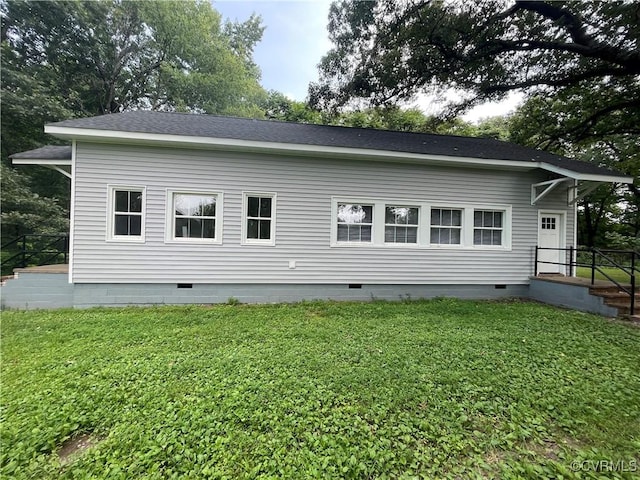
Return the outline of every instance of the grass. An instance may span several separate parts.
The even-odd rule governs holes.
[[[611,281],[610,278],[622,284],[630,284],[630,278],[628,274],[619,269],[611,267],[599,267],[610,277],[608,278],[600,272],[596,271],[595,279]],[[591,268],[587,267],[577,267],[576,272],[576,276],[586,278],[591,278]]]
[[[588,315],[522,302],[493,303],[444,299],[401,303],[309,303],[262,306],[237,305],[12,312],[2,314],[2,417],[0,475],[4,478],[430,478],[635,478],[640,465],[640,329]],[[69,459],[58,454],[72,439],[89,447]]]

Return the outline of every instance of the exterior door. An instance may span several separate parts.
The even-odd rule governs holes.
[[[562,232],[562,216],[559,214],[552,214],[540,213],[538,227],[538,246],[542,248],[557,249],[561,248]],[[565,257],[564,251],[558,250],[548,250],[540,249],[538,252],[538,273],[565,273],[565,266],[560,264]]]

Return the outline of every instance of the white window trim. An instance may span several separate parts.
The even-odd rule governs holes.
[[[273,192],[266,192],[242,191],[242,206],[241,229],[241,245],[251,245],[272,246],[276,246],[276,223],[277,201],[277,194]],[[248,198],[249,196],[262,197],[267,197],[272,199],[271,210],[271,220],[270,239],[266,240],[262,239],[251,239],[247,238],[247,222],[248,210],[247,212]]]
[[[457,249],[465,248],[466,244],[465,231],[466,225],[465,225],[468,209],[460,206],[456,207],[450,205],[444,206],[440,204],[429,205],[428,212],[428,221],[425,229],[428,236],[425,241],[429,243],[429,246],[434,248]],[[461,225],[457,226],[431,225],[431,212],[433,209],[448,210],[461,210]],[[431,228],[454,228],[460,230],[460,244],[449,244],[431,243]]]
[[[209,191],[197,190],[199,191],[179,189],[166,189],[166,196],[165,235],[165,243],[178,244],[222,244],[223,226],[223,208],[224,200],[222,192]],[[215,235],[215,239],[203,238],[193,238],[175,237],[175,217],[173,205],[173,198],[175,194],[214,196],[216,197]]]
[[[348,200],[332,198],[331,211],[331,246],[372,246],[380,241],[373,236],[376,234],[376,207],[375,202],[370,199],[350,198]],[[338,241],[337,238],[338,224],[337,220],[338,210],[338,204],[343,203],[361,205],[372,205],[372,234],[371,241],[367,242],[360,242]],[[384,228],[382,234],[382,242],[384,242]]]
[[[367,197],[355,197],[331,196],[331,238],[330,247],[380,248],[460,250],[487,250],[512,251],[512,206],[504,204],[461,204],[437,202],[431,202],[413,199],[383,199]],[[371,242],[338,242],[337,237],[337,207],[339,203],[362,204],[373,205],[373,229]],[[387,243],[384,238],[385,228],[385,206],[402,206],[419,208],[418,244],[404,243]],[[431,208],[462,210],[462,231],[460,244],[430,244],[431,214]],[[474,245],[473,241],[474,227],[474,210],[491,210],[503,212],[503,245]]]
[[[418,204],[409,204],[398,202],[393,203],[385,202],[382,212],[383,237],[385,237],[384,241],[384,245],[394,248],[399,246],[402,247],[415,247],[421,244],[421,223],[422,207]],[[406,224],[390,224],[386,223],[386,207],[414,208],[418,208],[418,225]],[[405,227],[417,228],[417,237],[415,243],[389,242],[386,241],[386,226]],[[375,207],[374,209],[374,219],[375,217]]]
[[[108,185],[107,204],[106,239],[107,242],[128,243],[145,243],[146,217],[146,187],[138,185]],[[132,191],[142,191],[141,231],[141,236],[116,235],[114,233],[115,203],[115,190]]]

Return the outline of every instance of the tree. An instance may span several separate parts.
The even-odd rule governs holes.
[[[581,85],[585,82],[598,82],[601,89],[639,92],[638,78],[640,74],[639,25],[640,6],[633,2],[560,2],[485,0],[478,2],[449,2],[425,0],[400,4],[391,0],[364,2],[347,0],[333,3],[330,11],[328,31],[335,46],[320,63],[321,82],[310,87],[311,100],[323,106],[340,106],[355,98],[364,98],[378,105],[406,99],[431,88],[457,88],[472,94],[457,106],[467,107],[477,103],[502,97],[511,90],[539,88],[546,91]],[[640,104],[640,95],[630,96],[597,112],[601,116],[636,109]]]
[[[2,206],[2,234],[5,239],[11,239],[27,233],[37,231],[43,234],[56,234],[66,232],[68,228],[68,222],[64,214],[64,209],[55,198],[42,197],[33,193],[30,184],[30,178],[17,171],[10,172],[11,168],[0,163],[1,184],[0,199]]]
[[[62,0],[44,2],[13,0],[0,2],[2,70],[1,86],[2,104],[2,162],[8,166],[8,155],[57,141],[44,135],[43,124],[68,118],[112,113],[133,109],[173,110],[251,116],[264,115],[258,105],[266,95],[259,83],[260,72],[253,59],[253,49],[262,36],[261,18],[253,16],[243,23],[222,23],[221,17],[206,0],[162,1],[103,0],[99,2]],[[14,194],[26,198],[58,197],[62,209],[44,210],[53,215],[68,215],[68,180],[42,167],[24,168],[28,179],[11,168],[3,168],[3,179],[9,184],[21,185],[20,189],[9,189],[3,205],[3,235],[14,233],[43,233],[44,223],[23,221],[16,229],[7,221],[21,213],[10,209],[28,205],[10,197]],[[33,189],[38,195],[24,193]]]
[[[264,93],[259,85],[259,70],[252,59],[253,50],[263,31],[259,17],[254,16],[242,24],[222,24],[220,15],[204,0],[158,2],[146,0],[61,1],[41,2],[14,0],[3,4],[2,41],[12,53],[4,67],[28,74],[66,100],[66,107],[79,116],[111,113],[136,108],[203,111],[209,113],[245,113],[256,110],[255,103]]]
[[[637,146],[640,127],[640,3],[624,1],[562,2],[487,0],[476,2],[421,0],[399,4],[390,0],[363,2],[345,0],[332,4],[328,30],[335,47],[321,60],[321,81],[310,86],[310,100],[313,106],[333,110],[362,104],[385,105],[404,102],[418,94],[454,89],[460,93],[459,100],[450,103],[444,116],[450,118],[478,103],[502,98],[511,91],[524,91],[528,99],[510,126],[510,138],[516,142],[590,160],[637,176],[640,158]],[[613,211],[622,194],[629,203],[627,213],[639,211],[640,191],[632,184],[627,194],[616,188],[604,203],[601,198],[583,202],[584,224],[589,225],[588,218],[597,219]],[[587,242],[595,241],[597,221],[587,228]],[[638,224],[638,218],[627,223]]]

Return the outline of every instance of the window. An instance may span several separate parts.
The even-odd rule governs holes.
[[[556,218],[554,217],[542,217],[541,220],[541,228],[544,230],[555,230],[556,228]]]
[[[244,231],[243,238],[244,243],[253,243],[275,245],[275,194],[264,194],[244,193],[244,200],[245,218],[243,226]]]
[[[460,245],[462,233],[462,210],[456,209],[431,208],[431,219],[430,240],[431,244],[450,245]]]
[[[494,204],[431,204],[427,202],[409,198],[387,199],[379,199],[368,197],[332,197],[331,210],[332,221],[331,230],[331,247],[360,247],[364,248],[379,247],[410,249],[436,248],[441,249],[495,249],[511,250],[511,206]],[[553,225],[549,222],[548,229]]]
[[[474,232],[473,241],[474,245],[489,246],[499,246],[503,245],[503,211],[487,210],[474,210]]]
[[[405,243],[416,244],[418,240],[418,207],[385,206],[385,243]]]
[[[337,241],[340,242],[368,243],[372,242],[373,210],[373,205],[338,203],[337,208]]]
[[[109,199],[110,211],[108,219],[108,239],[139,242],[144,240],[144,205],[145,189],[142,187],[110,187],[109,192]]]
[[[203,241],[211,243],[220,243],[221,237],[221,226],[222,212],[221,194],[198,192],[182,192],[168,191],[167,241]]]

